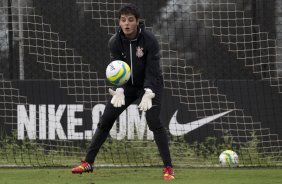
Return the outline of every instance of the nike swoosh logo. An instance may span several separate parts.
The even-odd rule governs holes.
[[[189,123],[183,124],[178,123],[176,116],[177,117],[178,110],[176,110],[176,111],[172,117],[170,121],[169,128],[170,133],[174,136],[180,136],[192,131],[208,123],[212,122],[212,121],[221,117],[229,113],[234,110],[231,110],[214,115],[206,117],[202,119],[197,120]]]

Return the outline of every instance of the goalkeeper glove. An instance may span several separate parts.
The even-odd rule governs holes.
[[[145,92],[142,98],[141,102],[138,107],[140,110],[145,112],[145,111],[149,110],[152,106],[152,100],[155,96],[155,92],[154,94],[153,91],[151,89],[147,88],[145,88]]]
[[[111,100],[111,105],[112,103],[114,107],[122,107],[120,106],[125,105],[125,101],[124,90],[123,88],[117,88],[115,91],[110,88],[109,91],[109,93],[113,96]]]

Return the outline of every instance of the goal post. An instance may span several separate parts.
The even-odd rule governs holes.
[[[258,8],[273,8],[282,6],[279,2],[275,3],[264,0],[265,7],[258,3],[254,8],[255,1],[188,0],[172,1],[156,0],[152,5],[148,2],[134,1],[139,7],[147,29],[153,32],[159,41],[161,52],[161,64],[164,80],[164,95],[161,119],[167,129],[173,162],[175,166],[217,167],[219,154],[228,148],[238,152],[240,166],[281,166],[281,160],[282,118],[281,110],[282,94],[281,69],[281,34],[277,34],[281,29],[279,8],[275,8],[273,15],[267,15],[270,22],[277,22],[271,26],[259,21]],[[0,166],[69,166],[76,165],[80,159],[84,159],[86,149],[95,131],[106,102],[109,97],[108,88],[113,86],[105,80],[105,70],[109,60],[107,41],[117,30],[117,11],[126,1],[78,0],[65,1],[19,0],[9,4],[6,0],[0,3],[0,52],[1,66],[9,65],[9,52],[13,51],[12,63],[17,69],[24,67],[25,80],[10,79],[9,70],[4,66],[0,72]],[[152,133],[147,126],[144,113],[139,111],[136,104],[132,104],[120,116],[114,125],[106,142],[98,154],[95,165],[106,166],[157,166],[162,165]],[[272,35],[274,29],[277,33],[276,37]],[[11,43],[9,35],[14,37]]]

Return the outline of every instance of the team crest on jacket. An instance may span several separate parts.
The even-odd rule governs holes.
[[[136,55],[139,59],[140,58],[144,55],[143,48],[142,49],[139,45],[136,49]]]

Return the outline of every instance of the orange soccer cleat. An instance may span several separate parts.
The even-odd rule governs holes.
[[[86,173],[93,172],[93,164],[91,164],[85,161],[81,161],[81,164],[80,165],[76,167],[71,170],[73,174],[82,174],[84,172],[88,172]]]
[[[166,180],[174,180],[175,179],[174,174],[173,168],[169,166],[167,166],[163,168],[163,175],[164,173],[163,179]]]

